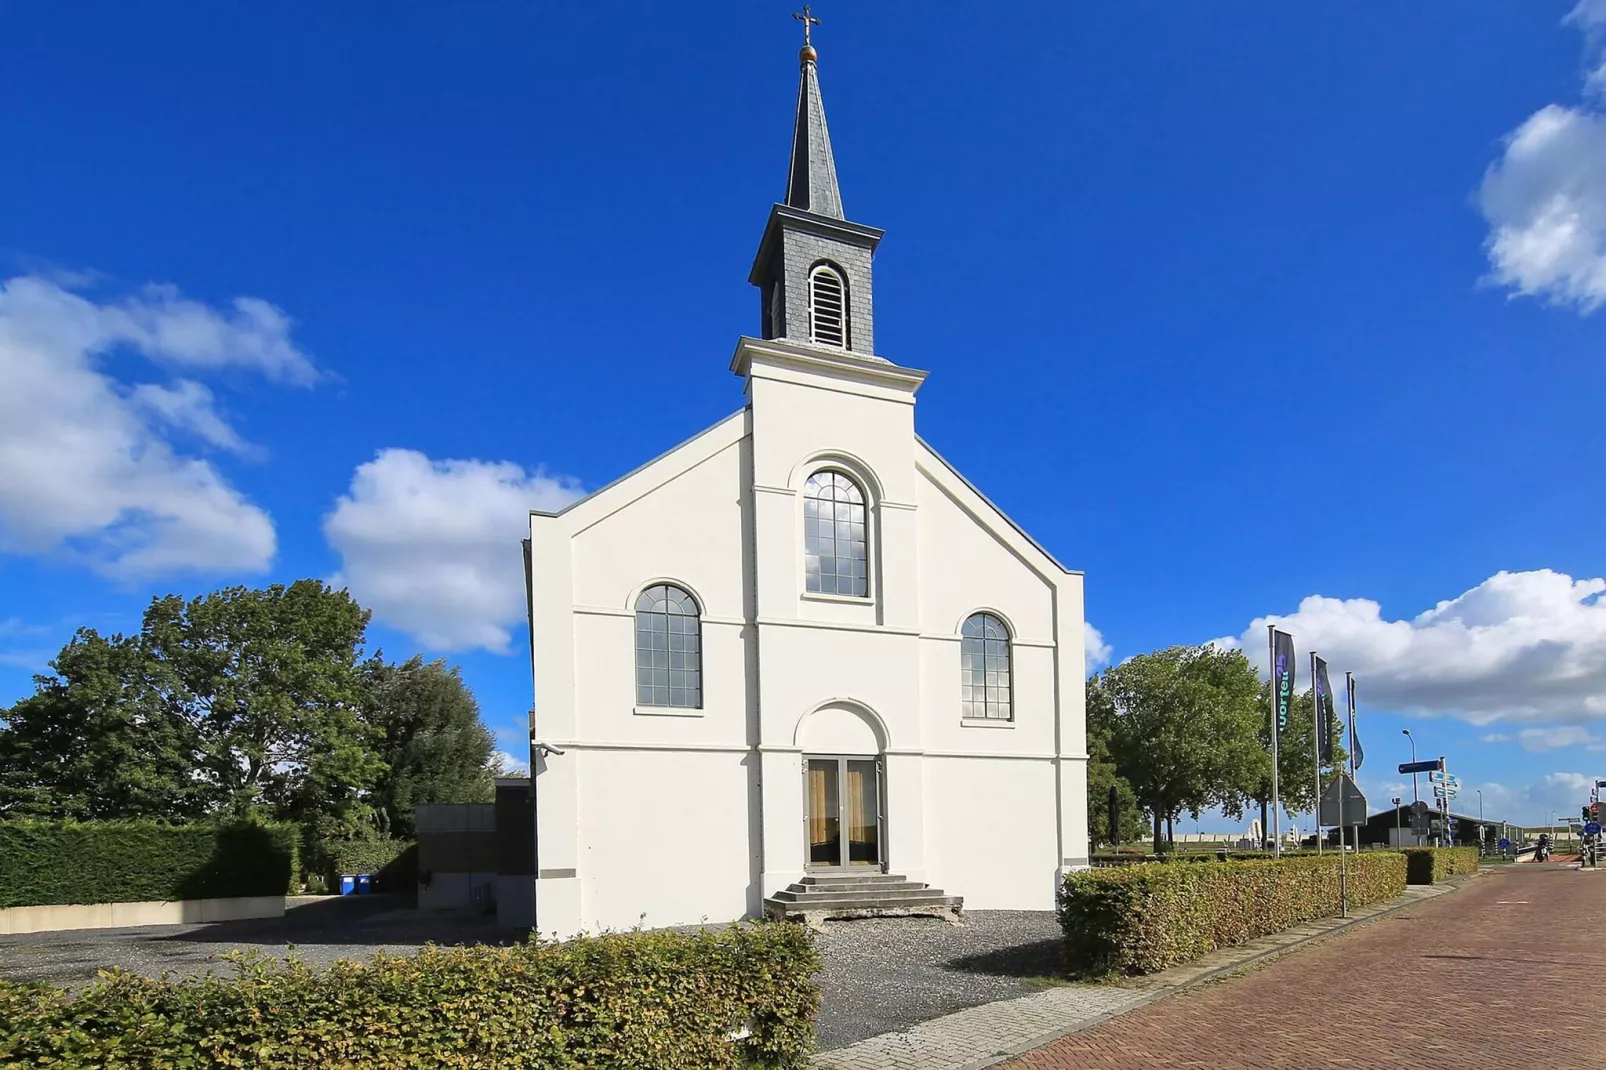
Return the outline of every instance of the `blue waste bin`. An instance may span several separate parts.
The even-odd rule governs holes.
[[[356,888],[357,894],[363,895],[370,894],[372,890],[370,874],[360,874],[356,876]]]
[[[339,876],[339,894],[343,896],[348,895],[356,894],[357,890],[357,879],[356,875],[346,875],[344,874]]]

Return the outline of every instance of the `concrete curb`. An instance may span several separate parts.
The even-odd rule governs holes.
[[[989,1056],[944,1068],[948,1070],[986,1070],[1056,1041],[1103,1024],[1132,1011],[1172,997],[1194,987],[1301,948],[1315,942],[1389,916],[1454,891],[1477,875],[1470,875],[1431,886],[1411,886],[1404,895],[1345,918],[1325,919],[1207,955],[1196,962],[1151,975],[1131,985],[1134,1001],[1115,1010],[1081,1019],[1065,1028],[1039,1033],[999,1047]]]

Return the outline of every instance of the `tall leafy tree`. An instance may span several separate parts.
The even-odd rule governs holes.
[[[36,694],[6,710],[0,742],[0,804],[10,811],[93,817],[184,817],[228,811],[257,811],[350,832],[364,824],[364,794],[384,767],[374,745],[376,734],[361,717],[365,692],[357,660],[369,615],[348,596],[312,579],[285,586],[227,588],[187,601],[173,595],[156,599],[147,607],[138,636],[103,638],[91,630],[81,631],[54,661],[55,675],[38,677]]]
[[[1143,834],[1144,812],[1131,785],[1119,774],[1110,750],[1110,739],[1113,728],[1113,708],[1107,692],[1099,686],[1097,676],[1087,682],[1087,732],[1089,761],[1087,766],[1088,812],[1091,845],[1113,845],[1138,839]],[[1116,839],[1110,838],[1110,791],[1116,792]]]
[[[35,676],[36,693],[0,713],[0,814],[91,819],[149,815],[180,818],[200,816],[211,802],[207,784],[195,776],[199,752],[198,739],[190,725],[172,715],[151,675],[140,637],[103,636],[88,628],[80,630],[51,663],[52,673]]]
[[[1103,693],[1089,699],[1109,723],[1108,748],[1117,773],[1128,782],[1153,821],[1155,849],[1164,847],[1163,827],[1185,810],[1196,814],[1211,804],[1239,812],[1269,774],[1269,759],[1259,742],[1258,677],[1241,651],[1178,646],[1138,656],[1103,672],[1092,686]]]
[[[154,600],[144,616],[142,638],[151,667],[172,713],[195,731],[199,746],[199,773],[212,787],[216,803],[238,809],[260,804],[281,817],[301,819],[338,812],[374,781],[381,769],[370,731],[361,718],[363,687],[357,661],[369,616],[344,590],[333,590],[315,579],[257,589],[230,586],[186,602],[174,595]]]
[[[494,796],[494,738],[481,720],[477,703],[461,678],[460,671],[438,660],[426,663],[417,655],[401,665],[389,665],[377,656],[364,665],[368,698],[368,719],[378,733],[377,747],[386,767],[374,786],[372,801],[391,835],[412,838],[416,833],[413,808],[419,804],[491,801]]]

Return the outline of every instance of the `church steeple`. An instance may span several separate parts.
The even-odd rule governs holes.
[[[819,23],[807,5],[794,17],[803,22],[805,39],[800,55],[801,69],[785,203],[774,204],[749,280],[761,290],[761,336],[831,349],[874,360],[871,263],[883,231],[846,220],[818,80],[818,55],[811,41],[811,28]]]
[[[790,172],[785,203],[789,206],[836,219],[844,219],[839,187],[818,79],[816,51],[810,42],[809,27],[819,22],[809,14],[809,6],[805,5],[804,14],[794,16],[805,21],[805,43],[800,53],[801,73],[793,140]]]

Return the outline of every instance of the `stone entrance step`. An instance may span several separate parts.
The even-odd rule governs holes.
[[[817,928],[826,919],[920,915],[933,915],[957,923],[963,918],[963,899],[899,875],[898,874],[810,874],[764,900],[764,916],[773,920],[801,920]]]

